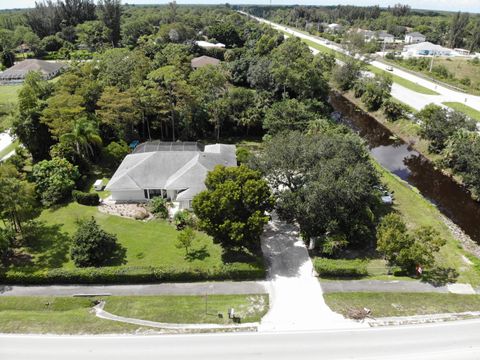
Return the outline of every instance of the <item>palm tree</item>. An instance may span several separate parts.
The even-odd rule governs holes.
[[[69,133],[63,134],[60,138],[60,142],[73,144],[75,147],[75,151],[81,156],[88,157],[90,154],[93,158],[94,152],[92,145],[102,145],[102,140],[98,133],[98,128],[94,122],[86,118],[82,118],[75,122],[73,129]]]

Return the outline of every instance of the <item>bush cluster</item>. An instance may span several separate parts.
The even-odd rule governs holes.
[[[72,196],[75,201],[80,204],[90,206],[97,206],[99,203],[99,195],[96,193],[88,193],[76,190],[72,190]]]
[[[320,276],[327,277],[363,277],[368,275],[367,262],[359,259],[350,260],[344,259],[335,259],[319,258],[315,258],[314,262],[314,266],[316,271]]]
[[[265,276],[265,269],[261,266],[254,268],[245,264],[229,264],[205,269],[193,267],[176,268],[170,267],[101,267],[97,268],[93,267],[77,269],[55,269],[32,272],[8,271],[0,274],[0,282],[4,284],[32,285],[65,284],[120,284],[178,282],[213,281],[228,280],[252,280],[263,279]]]

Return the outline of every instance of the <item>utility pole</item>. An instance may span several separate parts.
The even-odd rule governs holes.
[[[432,72],[434,59],[435,54],[436,53],[432,52],[432,56],[430,65],[429,72]]]

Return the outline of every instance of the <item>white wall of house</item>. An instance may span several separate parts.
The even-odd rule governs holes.
[[[111,195],[111,199],[115,201],[146,201],[143,190],[129,190],[127,191],[112,191]]]

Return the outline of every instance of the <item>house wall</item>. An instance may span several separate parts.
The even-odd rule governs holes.
[[[111,192],[111,196],[112,200],[117,201],[146,201],[143,190],[132,190],[128,191],[113,191]]]

